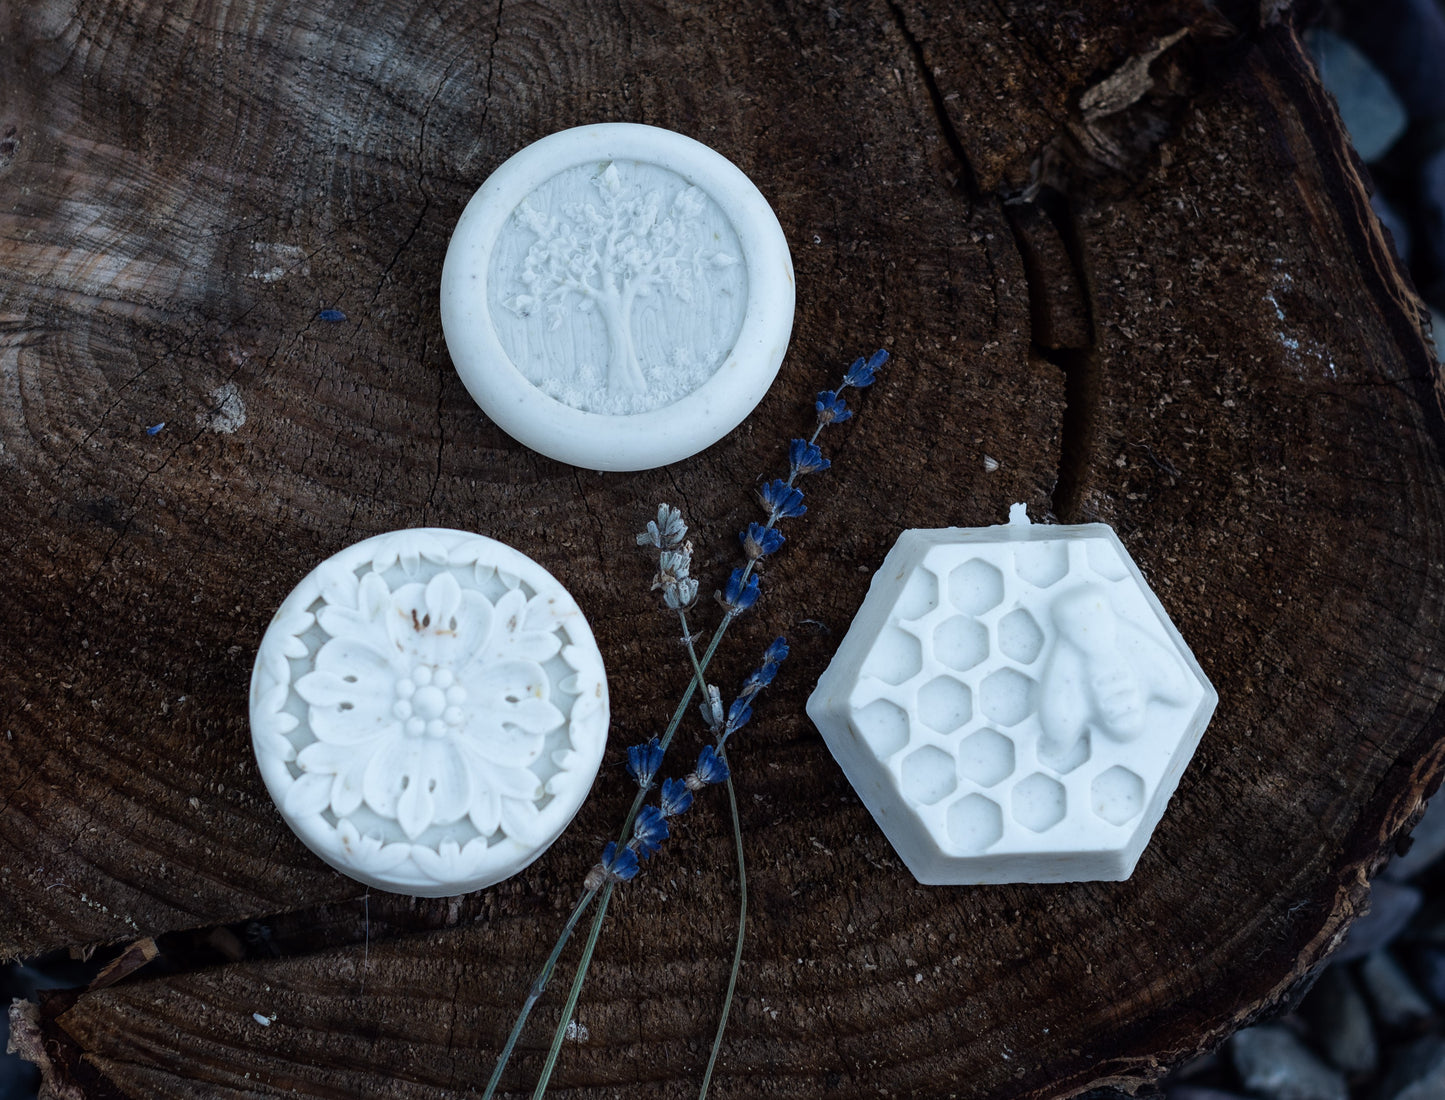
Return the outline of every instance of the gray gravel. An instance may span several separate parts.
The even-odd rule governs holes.
[[[1290,1030],[1278,1025],[1268,1025],[1240,1030],[1230,1041],[1232,1059],[1245,1089],[1267,1100],[1349,1100],[1348,1086],[1342,1074],[1322,1062]]]

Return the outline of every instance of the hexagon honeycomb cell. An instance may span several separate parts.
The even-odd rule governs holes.
[[[1214,711],[1218,696],[1120,540],[1107,525],[1033,526],[1017,504],[1005,526],[905,531],[883,562],[835,657],[808,701],[808,712],[865,804],[919,882],[940,884],[1117,880],[1131,875]]]
[[[968,779],[984,788],[991,787],[1009,776],[1014,771],[1016,756],[1013,742],[996,730],[984,728],[965,737],[960,744],[957,759],[960,773]]]

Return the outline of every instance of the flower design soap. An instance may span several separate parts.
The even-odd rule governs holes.
[[[342,872],[381,889],[426,896],[456,895],[499,881],[526,866],[555,840],[580,806],[600,765],[608,722],[608,695],[600,654],[582,612],[561,585],[534,560],[492,539],[452,529],[416,529],[376,536],[344,549],[306,576],[281,605],[262,639],[249,693],[253,745],[266,786],[288,824],[316,854]]]
[[[441,311],[446,342],[459,375],[482,409],[516,439],[553,458],[594,469],[629,470],[663,465],[702,450],[737,425],[760,400],[777,372],[790,336],[794,304],[793,274],[786,239],[768,203],[744,174],[718,153],[681,134],[636,124],[598,124],[555,133],[523,149],[494,172],[463,211],[449,246],[442,274]]]
[[[1218,696],[1119,539],[1107,525],[1051,526],[1029,524],[1022,505],[1015,505],[1007,526],[906,531],[885,558],[851,627],[807,704],[807,710],[860,797],[918,881],[935,884],[1117,880],[1130,876],[1214,711]]]

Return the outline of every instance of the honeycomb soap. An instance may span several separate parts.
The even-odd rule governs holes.
[[[917,879],[926,885],[1121,880],[1131,875],[1214,711],[1218,695],[1114,531],[1106,525],[1031,525],[1022,505],[1015,505],[1005,526],[905,531],[884,560],[854,621],[806,708],[868,810]]]

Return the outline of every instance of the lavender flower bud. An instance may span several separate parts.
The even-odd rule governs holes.
[[[596,890],[609,881],[617,882],[628,881],[635,877],[639,869],[639,861],[635,852],[628,846],[619,846],[614,842],[608,842],[603,849],[601,861],[592,868],[584,880],[584,887],[589,890]]]
[[[822,391],[818,395],[815,405],[817,412],[819,425],[841,422],[851,417],[852,413],[846,404],[835,391]]]
[[[724,722],[724,713],[719,689],[713,685],[707,685],[706,692],[706,699],[699,707],[704,725],[715,734],[719,732]]]
[[[684,780],[668,779],[663,783],[660,802],[662,812],[669,817],[676,816],[684,812],[691,806],[693,799],[692,793]]]
[[[718,594],[718,599],[727,612],[735,615],[750,608],[757,600],[760,592],[758,577],[754,574],[745,576],[744,571],[740,569],[734,569],[724,592]]]
[[[658,738],[654,737],[644,744],[631,746],[627,752],[628,757],[627,770],[641,788],[646,789],[651,786],[656,773],[663,760],[663,752]]]
[[[796,438],[791,441],[789,451],[790,473],[795,477],[827,470],[831,465],[830,460],[823,456],[821,450],[816,444],[803,439]]]
[[[758,498],[764,509],[772,520],[803,515],[806,511],[803,501],[802,491],[780,479],[775,479],[762,487],[758,492]]]
[[[756,523],[749,523],[747,530],[738,535],[748,561],[753,561],[776,552],[786,540],[779,530]]]
[[[666,504],[660,504],[658,510],[657,519],[648,523],[645,531],[636,536],[637,545],[654,547],[661,550],[671,549],[682,543],[687,531],[687,527],[679,510]]]
[[[866,360],[859,358],[853,363],[844,377],[844,385],[859,388],[867,387],[874,382],[876,373],[889,359],[889,353],[883,349],[879,349]]]
[[[638,815],[634,823],[632,839],[629,844],[641,858],[648,858],[660,850],[661,842],[669,836],[669,830],[662,810],[655,806],[645,806]]]
[[[689,789],[695,791],[705,786],[723,782],[728,778],[729,772],[727,764],[712,746],[704,746],[699,755],[697,766],[693,772],[688,775],[684,781]]]

